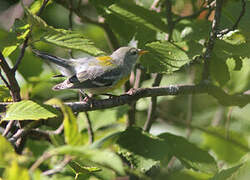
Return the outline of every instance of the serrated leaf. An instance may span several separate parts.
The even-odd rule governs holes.
[[[0,145],[1,143],[0,150],[0,167],[2,168],[7,167],[10,163],[11,162],[17,158],[17,156],[14,149],[10,143],[2,136],[0,134]]]
[[[82,145],[84,142],[84,138],[79,131],[77,123],[76,118],[73,113],[71,109],[67,106],[63,104],[60,100],[56,99],[52,99],[45,103],[50,104],[57,105],[60,107],[64,117],[63,121],[64,125],[64,134],[65,142],[70,145]]]
[[[168,157],[168,147],[164,146],[164,143],[158,138],[142,131],[141,129],[137,128],[128,128],[128,129],[121,133],[120,137],[118,138],[117,143],[119,147],[120,148],[118,152],[132,164],[135,169],[144,172],[148,171],[151,168],[160,164],[160,162],[166,162]]]
[[[237,172],[239,169],[243,164],[242,164],[226,169],[223,170],[217,174],[212,178],[209,180],[225,180],[233,176],[234,173],[238,173]]]
[[[187,141],[185,138],[168,133],[164,133],[157,136],[160,138],[165,140],[163,141],[167,144],[170,154],[174,156],[181,161],[183,165],[189,168],[210,174],[215,174],[217,171],[217,165],[215,160],[214,159],[208,152],[197,147],[193,144]]]
[[[56,111],[50,106],[42,104],[29,100],[22,100],[22,101],[14,103],[8,106],[7,109],[5,117],[2,119],[3,121],[16,120],[36,120],[52,118],[57,117]]]
[[[185,51],[176,45],[169,42],[151,42],[153,43],[146,44],[146,48],[149,52],[142,57],[142,62],[143,66],[145,66],[148,72],[167,73],[179,70],[182,66],[190,62],[190,60]]]
[[[249,150],[247,140],[243,135],[243,134],[228,130],[228,131],[222,128],[218,128],[212,127],[214,128],[209,128],[207,132],[204,132],[203,136],[204,138],[204,146],[210,149],[215,153],[218,158],[219,159],[225,161],[229,163],[235,163],[239,161]]]
[[[136,5],[136,4],[125,2],[120,2],[110,6],[108,9],[112,14],[117,16],[127,22],[134,26],[138,26],[151,29],[152,30],[156,31],[160,31],[167,32],[167,27],[166,23],[162,20],[164,18],[157,13]]]
[[[64,30],[62,31],[57,29],[56,31],[48,31],[44,32],[44,36],[40,37],[42,41],[63,47],[71,49],[80,50],[89,54],[96,56],[103,54],[105,54],[105,53],[94,46],[94,43],[84,37],[82,34],[70,31],[66,31]]]
[[[25,11],[28,16],[29,20],[28,22],[32,25],[32,30],[33,38],[38,39],[47,43],[49,43],[62,47],[71,49],[80,50],[87,53],[95,56],[103,54],[105,54],[104,52],[95,47],[93,42],[85,38],[81,33],[68,30],[61,29],[57,29],[51,26],[47,25],[47,24],[44,20],[37,16],[33,14],[26,8]]]

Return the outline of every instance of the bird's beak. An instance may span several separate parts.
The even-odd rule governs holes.
[[[150,51],[143,50],[139,50],[138,54],[140,55],[140,56],[149,52]]]

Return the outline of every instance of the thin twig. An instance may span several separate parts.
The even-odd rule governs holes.
[[[67,155],[66,154],[63,160],[59,165],[59,166],[53,169],[49,170],[43,172],[42,174],[48,176],[58,173],[60,173],[63,169],[72,159],[72,157]]]
[[[20,64],[22,59],[23,59],[25,52],[26,49],[28,45],[29,36],[28,34],[22,46],[20,54],[17,60],[15,65],[14,66],[11,70],[14,74],[18,68],[19,64]]]
[[[92,144],[94,141],[94,134],[91,121],[89,116],[88,112],[85,112],[87,127],[89,139],[89,143]]]
[[[8,89],[10,89],[11,88],[8,82],[2,74],[0,71],[0,77]]]
[[[151,100],[148,110],[147,119],[144,125],[144,129],[145,131],[149,131],[156,117],[155,116],[156,109],[157,103],[157,96],[155,96],[151,98]],[[157,74],[155,78],[154,82],[152,86],[155,87],[159,86],[163,76],[162,74]]]
[[[206,50],[204,54],[204,63],[202,79],[204,81],[209,79],[209,73],[210,69],[209,69],[212,53],[214,47],[215,41],[216,40],[219,28],[220,21],[222,8],[223,0],[216,0],[215,3],[215,15],[212,24],[212,30],[211,30],[209,39],[207,43]]]
[[[6,137],[10,131],[15,122],[13,119],[12,121],[8,122],[7,126],[6,126],[4,131],[2,135],[2,136]]]
[[[45,152],[41,157],[37,159],[35,163],[31,166],[29,170],[31,173],[35,171],[35,169],[36,169],[46,160],[53,156],[55,154],[48,153],[50,152]]]

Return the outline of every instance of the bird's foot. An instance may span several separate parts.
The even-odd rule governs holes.
[[[134,88],[129,89],[126,93],[126,94],[130,95],[134,95],[136,93],[136,89]]]

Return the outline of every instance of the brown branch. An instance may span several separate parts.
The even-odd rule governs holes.
[[[20,88],[17,81],[15,77],[15,75],[12,71],[6,60],[1,52],[0,53],[0,66],[4,72],[8,81],[10,93],[14,102],[20,101],[21,99],[20,92]]]
[[[98,110],[116,107],[119,106],[131,103],[132,101],[136,101],[142,98],[159,96],[180,95],[199,94],[206,93],[212,96],[217,99],[220,104],[226,106],[238,106],[242,107],[249,103],[250,103],[250,94],[240,94],[230,95],[225,92],[220,88],[216,86],[209,84],[200,84],[196,85],[172,85],[164,87],[140,88],[134,90],[133,94],[129,95],[130,94],[125,94],[115,97],[106,99],[94,100],[90,103],[82,102],[70,102],[64,103],[73,109],[74,112],[82,112]],[[13,103],[2,102],[4,103],[0,103],[0,112],[4,112],[6,106]],[[59,109],[59,107],[55,106],[54,107]]]
[[[215,15],[212,24],[212,30],[211,30],[209,39],[207,43],[206,50],[204,54],[204,60],[203,75],[202,77],[203,81],[209,79],[209,73],[210,69],[209,69],[212,53],[214,47],[215,41],[216,40],[219,28],[220,21],[222,8],[223,0],[216,0],[215,3]]]

